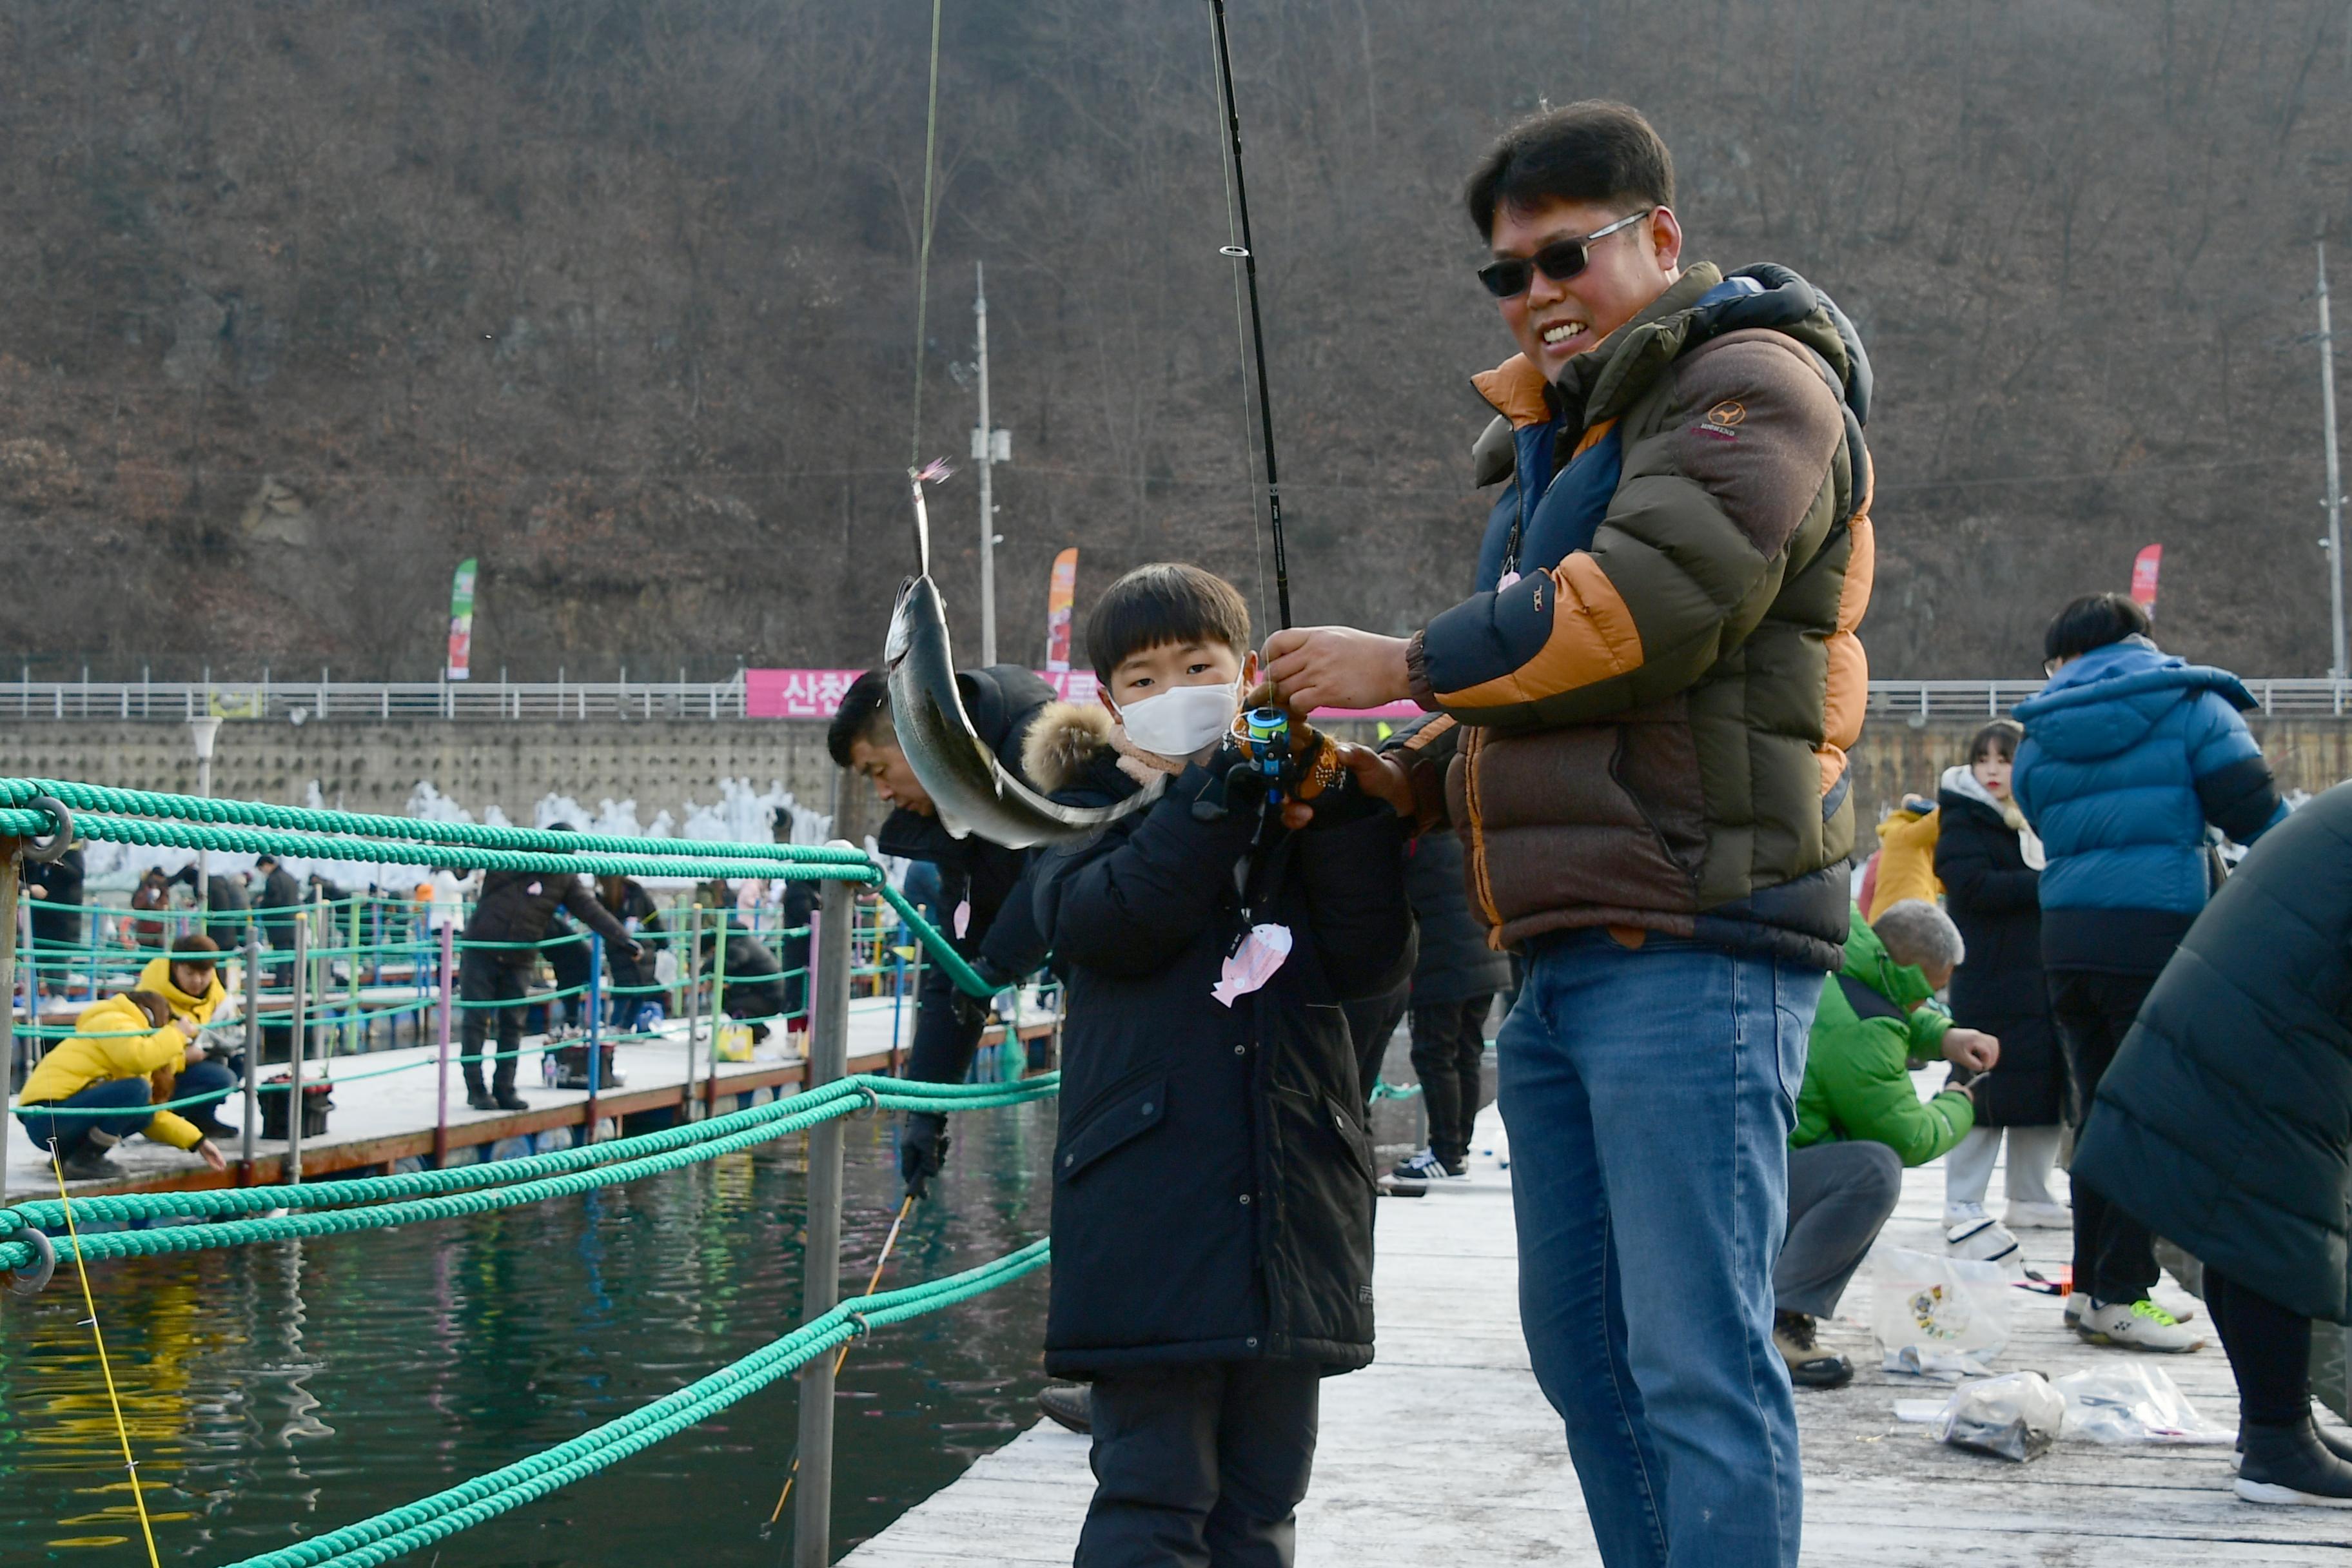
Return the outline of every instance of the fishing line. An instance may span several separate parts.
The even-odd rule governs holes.
[[[1271,408],[1257,274],[1243,163],[1241,131],[1234,92],[1224,0],[1211,0],[1213,40],[1228,132],[1231,190],[1230,216],[1237,219],[1240,234],[1238,247],[1245,276],[1265,468],[1268,522],[1272,542],[1280,629],[1289,629],[1292,620]]]
[[[936,137],[942,0],[933,0],[929,65],[929,89],[921,225],[919,251],[918,300],[913,410],[913,427],[909,468],[920,467],[922,439],[920,424],[927,338],[928,267],[933,236]]]
[[[160,1568],[157,1551],[118,1393],[98,1318],[86,1262],[81,1250],[70,1198],[68,1193],[56,1139],[51,1138],[49,1148],[69,1237],[73,1247],[80,1284],[113,1417],[151,1567]]]
[[[905,1197],[888,1231],[863,1295],[873,1296],[901,1229],[916,1200],[915,1194],[909,1191]],[[762,1531],[763,1535],[779,1521],[796,1480],[800,1459],[796,1453],[773,1510]],[[853,1340],[843,1343],[836,1357],[834,1372],[837,1378],[853,1343]]]

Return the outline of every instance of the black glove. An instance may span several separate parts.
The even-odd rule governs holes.
[[[959,985],[952,987],[951,1005],[955,1017],[963,1026],[983,1028],[994,1019],[993,996],[1013,984],[1013,977],[1007,975],[991,960],[983,956],[974,961],[971,966],[982,981],[992,988],[991,996],[974,997]]]
[[[908,1194],[918,1199],[926,1196],[929,1180],[940,1173],[950,1144],[946,1116],[935,1113],[909,1112],[901,1127],[898,1152],[899,1171]]]

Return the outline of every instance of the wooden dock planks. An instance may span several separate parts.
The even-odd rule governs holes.
[[[1505,1144],[1492,1108],[1482,1117],[1472,1176],[1418,1200],[1383,1200],[1378,1222],[1379,1362],[1364,1372],[1327,1381],[1314,1486],[1298,1516],[1300,1568],[1411,1568],[1450,1563],[1598,1563],[1559,1423],[1534,1384],[1517,1327],[1515,1252]],[[1804,1563],[1829,1568],[1959,1568],[1989,1563],[2069,1567],[2343,1564],[2352,1545],[2352,1511],[2252,1507],[2234,1499],[2229,1448],[2108,1447],[2071,1440],[2032,1465],[2015,1466],[1943,1447],[1893,1416],[1894,1400],[1931,1396],[1933,1388],[1880,1373],[1866,1327],[1870,1290],[1865,1268],[1822,1337],[1862,1369],[1848,1389],[1798,1396],[1807,1488]],[[1085,1440],[1041,1423],[845,1557],[846,1568],[1068,1563],[1091,1487]],[[2057,1300],[2018,1292],[2004,1370],[2030,1367],[2055,1375],[2125,1352],[2089,1346],[2062,1326]],[[2235,1422],[2235,1388],[2217,1343],[2160,1363],[2211,1420]],[[1940,1243],[1941,1163],[1910,1173],[1885,1240],[1926,1249]],[[2065,1232],[2021,1232],[2029,1258],[2055,1265],[2071,1246]]]

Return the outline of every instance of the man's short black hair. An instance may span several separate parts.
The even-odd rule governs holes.
[[[2078,597],[2065,605],[2049,624],[2044,639],[2044,663],[2072,658],[2135,636],[2147,637],[2153,626],[2147,610],[2125,594],[2111,592]]]
[[[1619,102],[1591,99],[1545,111],[1511,128],[1481,163],[1467,183],[1465,197],[1470,217],[1482,237],[1492,237],[1496,208],[1529,209],[1552,200],[1595,204],[1622,203],[1630,208],[1672,206],[1675,192],[1672,156],[1654,129],[1637,110]]]
[[[1156,563],[1134,569],[1116,581],[1093,605],[1085,628],[1087,651],[1097,677],[1108,683],[1120,662],[1139,652],[1165,645],[1223,643],[1244,658],[1251,650],[1250,617],[1245,600],[1231,584],[1201,567],[1183,563]]]
[[[852,766],[852,743],[864,739],[869,745],[894,744],[896,738],[890,717],[887,671],[877,667],[860,675],[845,692],[827,731],[828,751],[838,766],[846,769]]]
[[[274,868],[279,865],[278,858],[272,854],[264,853],[257,858],[255,869]]]

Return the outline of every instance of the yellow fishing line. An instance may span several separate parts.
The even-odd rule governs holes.
[[[62,1205],[93,1335],[151,1567],[161,1568],[157,1551],[118,1393],[100,1328],[87,1269],[79,1244],[79,1237],[56,1143],[52,1139],[50,1151]]]

